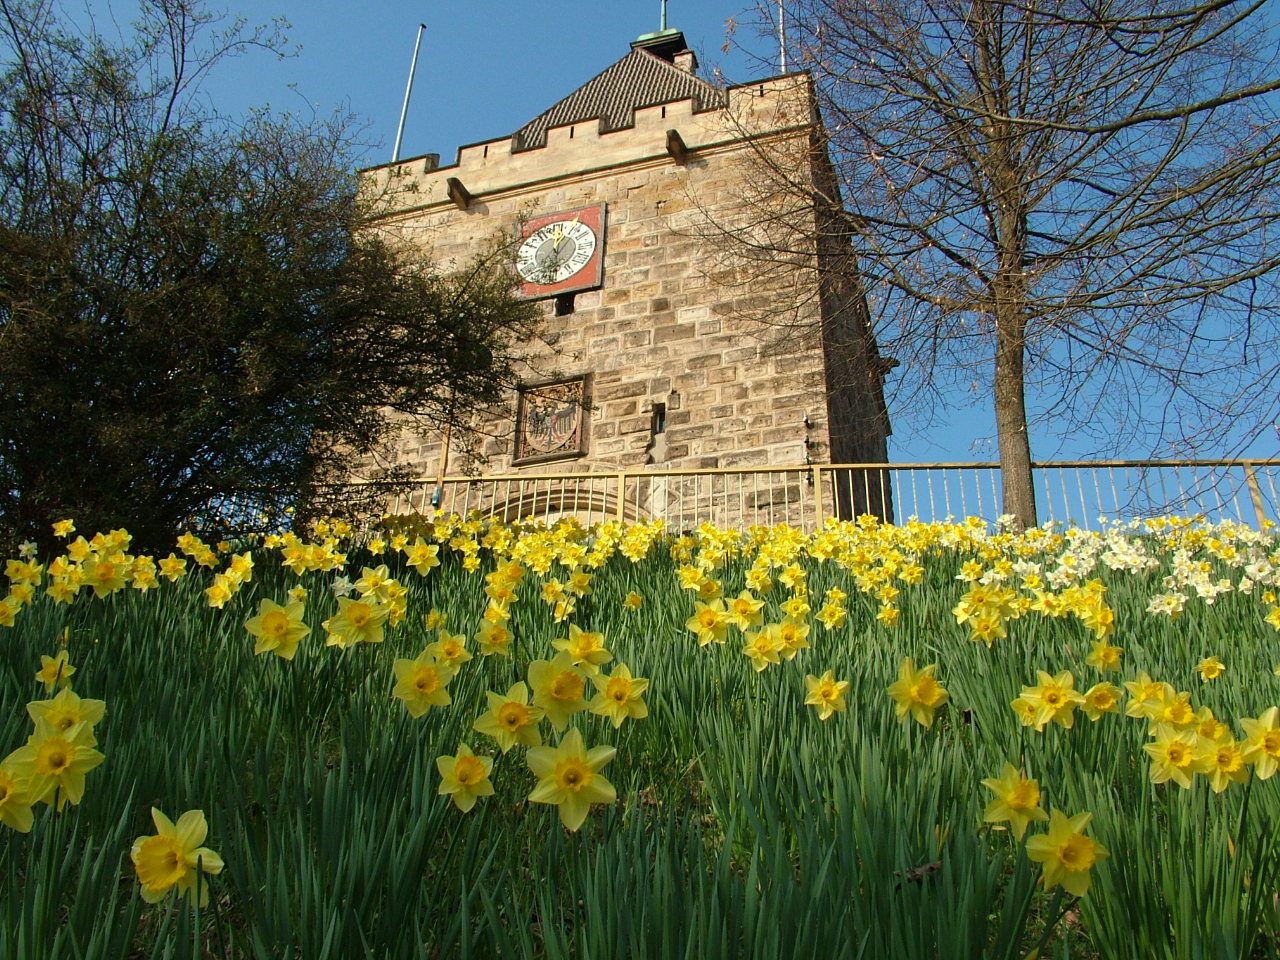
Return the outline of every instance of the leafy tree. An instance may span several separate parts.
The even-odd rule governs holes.
[[[793,61],[812,72],[835,181],[821,199],[842,214],[817,223],[859,263],[882,347],[903,363],[897,410],[934,401],[953,411],[968,390],[993,398],[1007,511],[1027,525],[1036,522],[1028,423],[1040,417],[1060,433],[1090,433],[1104,448],[1149,441],[1152,449],[1177,452],[1258,435],[1277,413],[1277,229],[1280,225],[1280,77],[1275,4],[1224,0],[1171,4],[1157,0],[799,0],[786,6]],[[814,202],[813,184],[791,178],[789,157],[760,145],[755,190],[768,201],[756,223],[728,225],[727,234],[750,259],[777,262],[812,243],[813,220],[779,214],[789,196],[797,212]],[[760,4],[773,17],[776,2]]]
[[[7,64],[0,85],[0,536],[48,536],[50,521],[74,516],[84,529],[124,525],[145,541],[162,546],[181,525],[307,503],[327,482],[373,471],[378,451],[397,428],[388,412],[439,423],[497,399],[511,379],[512,348],[529,334],[535,307],[515,298],[500,250],[447,276],[365,231],[353,171],[353,127],[347,118],[308,123],[262,112],[234,122],[216,114],[199,87],[215,63],[252,45],[275,47],[282,38],[270,31],[225,30],[190,0],[144,0],[133,38],[123,45],[65,27],[47,4],[0,0]]]

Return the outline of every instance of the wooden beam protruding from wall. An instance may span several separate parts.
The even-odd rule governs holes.
[[[447,186],[447,193],[451,201],[461,210],[467,210],[473,199],[471,194],[457,177],[449,177],[446,182]]]
[[[676,128],[666,130],[666,150],[677,165],[686,165],[688,158],[689,150]]]

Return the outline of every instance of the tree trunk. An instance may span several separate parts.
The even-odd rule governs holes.
[[[1001,468],[1004,512],[1013,516],[1019,530],[1037,525],[1037,519],[1024,391],[1025,324],[1020,304],[999,303],[996,309],[996,342],[994,384],[995,413]]]

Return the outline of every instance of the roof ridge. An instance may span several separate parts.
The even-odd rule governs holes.
[[[598,119],[602,133],[633,127],[635,109],[683,100],[694,100],[694,112],[702,112],[727,106],[727,91],[643,48],[633,48],[624,56],[516,131],[512,138],[512,152],[519,152],[544,146],[549,128]]]

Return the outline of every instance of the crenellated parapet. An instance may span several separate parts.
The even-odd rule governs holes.
[[[451,206],[465,210],[478,203],[526,193],[546,183],[564,181],[567,170],[582,178],[614,173],[624,167],[674,163],[681,166],[725,151],[741,149],[745,140],[793,135],[808,130],[813,116],[808,74],[791,74],[727,88],[725,106],[699,110],[694,98],[635,108],[629,125],[620,129],[601,130],[605,123],[598,117],[550,127],[545,132],[545,144],[520,150],[518,135],[461,146],[452,165],[440,166],[438,155],[430,154],[362,170],[362,191],[380,205],[379,214],[390,217],[432,212],[433,208]]]

